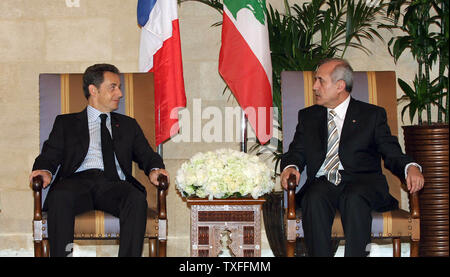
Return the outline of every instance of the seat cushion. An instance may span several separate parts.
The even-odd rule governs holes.
[[[372,237],[379,238],[402,237],[410,237],[413,239],[419,239],[420,235],[420,231],[419,220],[411,218],[410,213],[401,209],[380,213],[372,212]],[[337,212],[332,227],[332,238],[344,238],[344,233],[341,221],[341,217],[339,212]],[[304,234],[301,217],[301,211],[297,209],[296,232],[296,237],[304,237]]]
[[[74,239],[118,239],[120,236],[120,229],[119,218],[105,212],[94,210],[79,215],[75,217]],[[145,236],[147,238],[158,238],[158,219],[156,210],[149,208],[147,212],[147,220]],[[47,213],[44,212],[42,222],[43,238],[48,238],[47,225]]]

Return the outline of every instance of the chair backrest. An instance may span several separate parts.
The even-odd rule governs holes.
[[[87,105],[87,101],[84,95],[82,87],[82,74],[40,74],[39,81],[40,123],[40,149],[51,131],[54,120],[57,115],[82,111]],[[122,87],[123,97],[116,112],[130,116],[137,120],[152,148],[155,149],[155,119],[154,88],[153,73],[122,73],[120,76]],[[156,206],[156,188],[152,186],[144,172],[140,170],[136,164],[133,164],[133,176],[146,187],[149,207]],[[46,193],[46,189],[43,193],[43,197],[45,200]]]
[[[298,112],[301,109],[315,104],[315,100],[312,89],[314,72],[310,71],[284,71],[281,75],[282,107],[283,150],[286,153],[291,142],[292,142],[297,122]],[[356,99],[380,106],[386,109],[388,119],[388,123],[394,136],[398,135],[397,109],[396,90],[396,79],[395,72],[391,71],[369,71],[365,72],[354,72],[354,81],[351,96]],[[397,200],[401,201],[401,183],[399,179],[383,167],[383,172],[386,176],[389,186],[390,192]],[[306,182],[306,169],[302,174],[300,184],[297,189],[298,189]]]

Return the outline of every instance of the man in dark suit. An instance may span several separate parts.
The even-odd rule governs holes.
[[[367,256],[366,247],[370,242],[372,211],[382,212],[398,208],[398,202],[389,193],[388,185],[381,168],[381,158],[383,158],[386,168],[402,179],[406,179],[407,188],[412,193],[422,189],[424,182],[420,166],[409,157],[403,154],[396,137],[392,136],[387,121],[386,113],[383,108],[353,99],[350,95],[353,82],[353,70],[344,59],[330,59],[322,62],[316,71],[313,88],[317,104],[298,112],[298,122],[293,140],[281,161],[281,184],[286,190],[289,174],[295,174],[298,183],[301,173],[306,165],[308,179],[295,198],[301,208],[306,247],[310,256],[331,256],[331,229],[336,210],[340,211],[346,239],[345,256]]]
[[[120,219],[120,241],[119,256],[141,256],[146,225],[147,204],[145,188],[132,176],[132,161],[137,162],[139,166],[149,177],[152,184],[157,186],[159,173],[168,176],[161,157],[153,151],[135,119],[115,113],[122,95],[119,71],[115,66],[107,64],[97,64],[87,68],[83,76],[83,90],[88,102],[88,107],[81,112],[57,116],[48,139],[44,144],[40,155],[36,158],[30,178],[40,175],[43,179],[44,188],[50,184],[53,175],[57,172],[44,204],[44,210],[48,210],[48,231],[51,256],[67,256],[72,250],[70,246],[73,241],[75,216],[93,209],[105,211]]]

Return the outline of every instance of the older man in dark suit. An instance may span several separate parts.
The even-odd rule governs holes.
[[[316,105],[299,111],[296,132],[287,152],[283,155],[281,163],[282,172],[281,177],[282,186],[286,189],[288,176],[295,173],[298,183],[301,173],[306,165],[308,179],[296,197],[302,209],[302,213],[305,241],[310,256],[331,256],[331,229],[336,210],[340,211],[346,239],[345,256],[367,256],[366,247],[370,242],[372,211],[382,212],[398,208],[398,202],[389,193],[388,185],[381,168],[381,158],[385,159],[385,167],[402,179],[406,179],[407,188],[412,193],[422,189],[424,182],[420,167],[409,157],[403,154],[396,137],[392,136],[387,121],[385,109],[356,100],[350,96],[353,80],[353,69],[344,59],[330,59],[322,62],[315,73],[314,90]]]
[[[137,162],[139,166],[149,177],[152,184],[157,185],[158,174],[168,175],[161,157],[153,151],[135,119],[115,113],[122,95],[119,71],[115,66],[107,64],[96,64],[86,69],[83,78],[83,89],[89,105],[82,112],[57,116],[48,139],[44,144],[41,153],[36,159],[29,179],[39,175],[43,177],[43,187],[48,186],[59,168],[44,204],[44,209],[48,211],[48,231],[51,256],[66,256],[71,253],[70,245],[73,240],[75,216],[84,212],[95,209],[107,212],[119,218],[121,234],[119,256],[141,256],[146,224],[147,205],[145,188],[132,175],[132,161]]]

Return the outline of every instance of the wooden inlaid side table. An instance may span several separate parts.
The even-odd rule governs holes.
[[[230,250],[235,257],[259,257],[261,254],[261,209],[265,199],[240,198],[218,199],[211,200],[196,198],[188,198],[187,202],[191,210],[191,257],[215,257],[219,255],[222,250],[222,246],[221,236],[225,233],[229,233],[230,242],[228,244]]]

